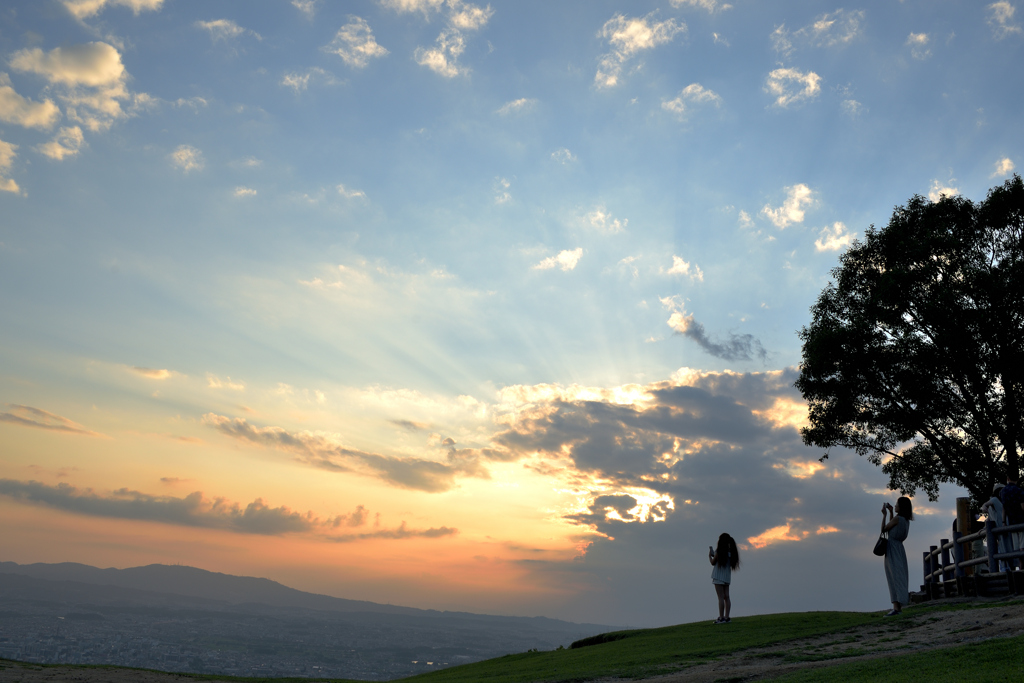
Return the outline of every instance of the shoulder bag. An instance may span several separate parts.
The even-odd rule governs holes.
[[[885,556],[887,551],[887,536],[886,532],[882,532],[877,540],[873,550],[873,554],[877,556]]]

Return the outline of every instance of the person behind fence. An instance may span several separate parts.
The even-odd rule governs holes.
[[[719,611],[719,616],[714,624],[724,624],[730,622],[731,601],[730,597],[731,571],[739,567],[739,552],[735,541],[728,533],[722,533],[718,540],[717,548],[709,547],[709,560],[713,566],[712,579],[718,597]]]
[[[962,532],[963,535],[973,534],[985,530],[985,524],[979,519],[981,512],[977,510],[971,510],[970,515],[971,521],[968,529]],[[977,538],[971,542],[971,559],[985,557],[987,553],[985,545],[985,541],[981,538]],[[958,518],[954,517],[952,524],[953,533],[959,531]],[[988,569],[987,565],[980,565],[976,567],[976,571],[980,573],[987,573]]]
[[[993,523],[997,529],[1004,526],[1004,515],[1002,502],[999,497],[1004,485],[1000,483],[996,483],[993,488],[991,499],[982,504],[981,509]],[[997,553],[1008,552],[1009,545],[1006,538],[996,533],[996,548],[990,550]],[[999,565],[1000,571],[1004,572],[1009,570],[1009,566],[1005,560],[1000,560]]]
[[[894,508],[889,502],[882,505],[882,532],[888,532],[888,541],[884,564],[892,608],[885,616],[889,617],[901,614],[902,606],[909,604],[909,570],[903,542],[907,538],[909,531],[909,523],[913,518],[912,504],[908,497],[899,497]],[[887,522],[887,515],[892,516]]]
[[[1016,473],[1007,470],[1006,476],[1007,484],[1001,491],[1000,496],[1007,524],[1011,525],[1024,523],[1024,492],[1018,484],[1018,479]],[[1020,550],[1024,541],[1024,532],[1013,532],[1004,536],[1008,541],[1008,551]],[[1011,559],[1009,563],[1011,568],[1016,568],[1018,559]]]

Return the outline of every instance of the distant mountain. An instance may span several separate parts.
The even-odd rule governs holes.
[[[13,562],[0,562],[0,574],[15,574],[48,581],[65,581],[182,596],[235,604],[253,603],[277,607],[308,609],[350,613],[371,613],[413,616],[454,616],[529,622],[533,625],[559,629],[564,628],[609,629],[606,625],[580,624],[542,617],[499,617],[471,613],[428,610],[345,599],[300,591],[265,578],[235,576],[187,566],[155,564],[123,569],[109,568],[103,569],[79,563],[33,564],[23,565]]]

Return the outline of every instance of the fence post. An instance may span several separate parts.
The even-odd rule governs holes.
[[[957,528],[961,535],[971,534],[971,530],[970,497],[958,497],[956,500],[957,522]],[[960,561],[972,559],[973,556],[972,549],[968,544],[961,545],[961,552]],[[973,576],[975,571],[973,566],[964,568],[962,575],[969,576]]]
[[[994,532],[995,525],[992,519],[987,519],[985,526],[989,573],[994,574],[998,572],[998,563],[994,556],[997,552],[997,538]]]
[[[923,559],[923,576],[924,584],[923,589],[928,597],[928,600],[934,598],[932,586],[933,578],[929,575],[930,573],[929,553],[926,551],[922,551]]]
[[[953,572],[945,570],[944,568],[950,564],[950,556],[949,549],[945,547],[950,543],[948,539],[940,539],[940,545],[943,549],[941,552],[941,561],[943,568],[942,580],[945,581],[952,579]]]
[[[962,577],[965,575],[964,571],[960,564],[964,559],[963,545],[959,543],[959,538],[963,535],[960,531],[954,530],[953,533],[953,551],[955,566],[956,564],[954,573],[957,578]]]

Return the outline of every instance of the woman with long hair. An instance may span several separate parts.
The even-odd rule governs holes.
[[[731,603],[729,591],[731,580],[731,570],[739,568],[739,552],[735,541],[728,533],[722,533],[718,540],[717,549],[709,546],[709,561],[713,565],[712,580],[717,593],[719,608],[719,618],[713,623],[718,624],[724,624],[731,621],[730,617]]]
[[[885,615],[887,617],[899,615],[903,607],[909,603],[909,574],[907,558],[903,544],[909,534],[909,524],[913,517],[912,504],[908,497],[901,497],[897,500],[895,508],[887,502],[882,505],[882,532],[888,532],[888,540],[884,565],[892,606],[892,610]],[[892,516],[887,522],[887,514]]]

